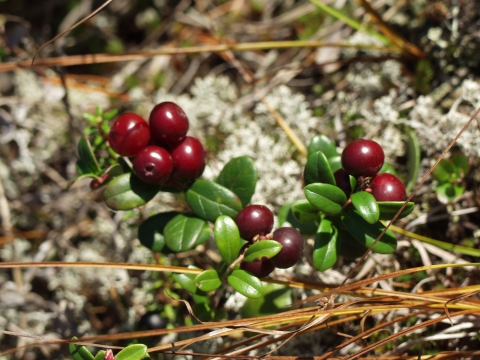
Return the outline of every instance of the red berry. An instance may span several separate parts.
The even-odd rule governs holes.
[[[205,152],[203,146],[195,137],[188,136],[171,150],[171,155],[173,160],[174,166],[172,177],[181,181],[190,181],[200,177],[204,170],[206,164],[205,161]]]
[[[275,268],[275,267],[271,262],[270,260],[256,260],[258,261],[248,262],[243,262],[240,264],[240,268],[251,273],[255,276],[261,278],[268,276]]]
[[[120,155],[129,157],[134,156],[149,143],[150,137],[150,128],[147,122],[139,115],[132,113],[125,113],[118,118],[114,123],[111,128],[108,138],[109,143],[113,150]]]
[[[274,231],[273,235],[273,239],[279,242],[283,246],[280,252],[276,255],[270,259],[274,266],[278,268],[288,268],[294,265],[299,261],[302,256],[304,243],[303,239],[301,235],[296,229],[287,227],[282,227]]]
[[[369,186],[373,195],[377,201],[404,201],[406,198],[406,191],[404,186],[400,179],[394,175],[387,173],[382,173],[373,177],[370,182]]]
[[[149,120],[152,137],[159,141],[159,144],[168,147],[176,144],[185,138],[189,128],[189,124],[188,119],[184,111],[177,105],[171,102],[163,102],[156,105],[151,112]]]
[[[110,175],[107,173],[102,175],[97,179],[98,178],[96,178],[91,181],[90,186],[91,189],[94,190],[100,187],[101,186],[109,179]]]
[[[338,187],[345,192],[345,193],[348,199],[352,191],[349,174],[343,169],[338,170],[333,173],[335,180],[337,188]]]
[[[239,229],[240,235],[244,240],[250,241],[257,235],[265,235],[271,232],[274,222],[274,218],[273,214],[266,206],[260,205],[247,205],[237,214],[235,221]]]
[[[144,182],[149,184],[156,185],[164,183],[169,177],[173,169],[173,162],[170,154],[163,148],[154,145],[150,145],[141,150],[133,160],[133,169],[136,176]]]
[[[381,168],[384,162],[384,153],[382,148],[379,144],[372,140],[358,139],[347,145],[341,155],[341,160],[342,168],[349,174],[356,177],[360,176],[369,177],[376,175]]]

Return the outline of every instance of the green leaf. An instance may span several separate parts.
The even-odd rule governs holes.
[[[201,292],[202,296],[204,293],[199,289],[195,283],[195,279],[197,275],[193,274],[188,274],[176,273],[172,275],[172,276],[177,283],[184,289],[193,294],[200,292]],[[188,268],[197,268],[192,266]]]
[[[314,183],[306,186],[304,190],[307,200],[315,207],[326,214],[333,215],[337,215],[341,213],[343,206],[347,200],[345,193],[341,189],[334,185],[319,183]]]
[[[380,215],[380,220],[391,220],[395,215],[404,203],[403,200],[399,202],[377,202],[379,207]],[[414,203],[410,201],[397,219],[399,219],[408,216],[412,212],[414,208]]]
[[[98,174],[101,172],[101,169],[91,147],[89,140],[84,136],[79,140],[78,147],[78,152],[80,159],[77,163],[77,172],[79,167],[83,173],[78,172],[81,175],[89,173]]]
[[[221,185],[208,180],[201,179],[194,182],[190,189],[186,193],[186,200],[195,214],[207,221],[215,222],[216,218],[222,215],[226,215],[235,218],[237,214],[242,208],[242,203],[235,193]]]
[[[342,222],[350,234],[365,247],[369,248],[374,243],[376,239],[381,233],[385,229],[384,225],[379,222],[374,224],[370,224],[363,219],[354,209],[345,213],[344,217],[342,218]],[[389,254],[396,250],[397,241],[393,233],[389,230],[388,230],[379,241],[374,245],[373,251],[383,254]]]
[[[420,166],[421,154],[420,146],[416,135],[413,129],[407,129],[407,161],[408,179],[406,187],[406,192],[408,193],[412,190],[416,183]]]
[[[104,121],[108,121],[110,120],[117,115],[118,111],[118,109],[113,109],[103,114],[103,119]]]
[[[304,170],[304,181],[306,185],[313,183],[324,183],[328,184],[335,185],[335,180],[331,169],[328,161],[325,155],[321,151],[317,151],[309,156]]]
[[[452,160],[448,159],[442,159],[435,168],[432,173],[433,177],[439,182],[446,182],[453,183],[460,179],[461,174],[461,170],[455,166]]]
[[[453,154],[450,159],[454,164],[461,172],[463,177],[465,177],[469,172],[470,167],[469,158],[468,156],[460,152],[460,153]]]
[[[99,350],[95,356],[94,360],[104,360],[105,354],[106,351],[104,350]]]
[[[262,260],[269,259],[278,254],[282,250],[282,245],[278,242],[274,240],[261,240],[249,246],[244,255],[244,262],[251,262],[257,260]]]
[[[117,354],[115,358],[117,360],[139,360],[143,359],[146,354],[147,356],[147,346],[142,344],[132,344],[123,349],[118,353]]]
[[[319,215],[318,209],[311,205],[309,201],[305,200],[299,200],[293,204],[291,208],[293,215],[300,223],[307,224],[317,220]]]
[[[277,284],[267,284],[264,288],[264,295],[255,299],[247,299],[241,309],[241,314],[242,318],[272,315],[285,311],[292,305],[292,290],[288,287]]]
[[[332,173],[333,173],[341,168],[341,156],[339,155],[331,157],[328,158],[328,162],[330,166]]]
[[[463,194],[464,190],[464,186],[463,184],[459,185],[457,185],[449,183],[444,183],[436,186],[435,191],[438,199],[441,203],[445,204],[449,203],[453,201],[459,196]]]
[[[337,260],[338,245],[337,243],[338,231],[330,219],[325,216],[321,221],[316,235],[313,256],[313,260],[315,268],[320,271],[324,271],[332,267]]]
[[[388,163],[386,162],[384,162],[384,163],[379,171],[379,173],[389,173],[398,177],[398,175],[394,167]]]
[[[216,181],[219,184],[233,191],[238,197],[241,200],[242,206],[246,206],[250,201],[254,193],[258,176],[257,174],[257,170],[252,159],[247,156],[242,156],[230,160],[224,167],[220,173]]]
[[[163,235],[166,224],[172,219],[180,213],[173,211],[172,212],[168,212],[156,214],[143,221],[138,228],[138,237],[143,246],[147,247],[154,252],[161,252],[165,244],[164,235]]]
[[[240,250],[243,244],[243,242],[240,236],[238,228],[234,220],[230,217],[225,215],[220,215],[215,222],[214,231],[215,239],[217,247],[222,258],[227,264],[231,264],[238,258]]]
[[[322,134],[319,134],[312,138],[308,147],[308,157],[314,153],[319,151],[323,152],[327,159],[328,158],[338,155],[335,143],[328,137]]]
[[[94,360],[94,357],[86,347],[82,345],[78,345],[71,343],[69,345],[69,349],[70,353],[74,360]],[[72,337],[72,340],[78,340],[78,338],[76,337]]]
[[[216,270],[215,270],[209,269],[211,270],[205,270],[201,273],[196,276],[194,281],[196,285],[197,285],[199,289],[205,292],[209,292],[215,290],[220,287],[222,283],[220,279]]]
[[[278,213],[278,220],[279,226],[283,226],[287,221],[294,228],[301,232],[301,233],[306,235],[311,234],[315,234],[317,229],[317,225],[313,221],[309,223],[305,224],[299,222],[294,216],[291,208],[294,203],[295,202],[291,202],[286,204],[282,206]]]
[[[189,250],[200,244],[205,242],[210,237],[211,231],[207,223],[199,218],[187,216],[183,214],[179,214],[167,223],[164,229],[164,237],[165,243],[173,252],[181,252]]]
[[[256,277],[243,270],[234,270],[231,274],[227,279],[228,283],[237,291],[241,294],[249,298],[258,298],[262,296],[263,292],[263,286],[261,281]]]
[[[346,259],[353,260],[363,256],[367,251],[369,249],[359,243],[347,230],[338,228],[338,232],[337,243],[339,246],[338,250],[338,254],[346,258]]]
[[[130,210],[143,205],[149,201],[159,192],[161,187],[149,185],[144,183],[131,173],[126,173],[117,177],[108,183],[105,189],[104,195],[105,203],[113,210]]]
[[[360,192],[353,193],[350,198],[354,207],[358,212],[368,223],[372,224],[376,223],[379,219],[380,213],[378,204],[373,195],[367,192],[363,191],[358,191]]]

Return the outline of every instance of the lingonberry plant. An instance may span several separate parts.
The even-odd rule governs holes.
[[[138,236],[142,244],[155,252],[166,253],[185,252],[205,243],[213,236],[221,261],[198,274],[177,273],[172,276],[183,288],[194,294],[193,301],[213,316],[209,309],[214,307],[211,294],[227,284],[240,293],[250,298],[260,298],[263,294],[263,285],[260,278],[268,276],[277,268],[284,269],[294,266],[304,255],[304,234],[316,234],[313,256],[315,268],[322,271],[334,265],[339,254],[351,259],[362,255],[373,243],[384,227],[380,220],[391,219],[403,203],[405,189],[399,179],[389,174],[377,174],[384,165],[384,155],[381,146],[373,141],[360,139],[349,144],[341,155],[337,152],[335,144],[324,135],[314,136],[309,147],[309,156],[304,171],[305,199],[284,206],[279,215],[279,224],[288,222],[293,226],[274,229],[274,214],[267,206],[250,203],[256,187],[257,171],[251,158],[247,156],[234,157],[223,168],[215,181],[200,178],[204,170],[206,157],[204,148],[199,140],[188,135],[188,119],[182,109],[173,103],[162,103],[155,106],[150,115],[149,125],[137,114],[124,114],[117,119],[110,130],[103,133],[104,147],[109,148],[110,159],[100,161],[86,136],[79,143],[79,177],[93,177],[92,189],[105,185],[104,195],[105,203],[113,210],[130,210],[143,206],[159,192],[180,192],[179,201],[185,201],[184,211],[171,211],[150,216],[141,223],[138,230]],[[388,230],[372,250],[379,253],[392,253],[396,247],[396,238]],[[400,216],[405,216],[414,209],[410,202]],[[100,127],[105,130],[106,126],[101,119]]]

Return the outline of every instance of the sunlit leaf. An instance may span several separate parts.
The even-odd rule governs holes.
[[[251,157],[246,156],[242,156],[230,160],[224,167],[217,178],[216,182],[225,187],[233,191],[238,196],[242,203],[242,206],[246,206],[250,201],[255,191],[257,179],[257,170]]]
[[[263,286],[261,281],[256,277],[243,270],[234,270],[231,274],[227,279],[228,283],[237,291],[241,294],[249,298],[258,298],[262,296],[263,292]]]
[[[140,180],[134,175],[131,173],[125,173],[113,179],[105,188],[104,197],[106,205],[113,210],[130,210],[143,205],[149,201],[160,191],[161,187],[146,184]]]
[[[335,180],[331,169],[328,161],[325,155],[321,151],[317,151],[309,156],[304,170],[304,181],[306,185],[314,183],[323,183],[328,184],[335,185]]]
[[[350,198],[354,207],[363,218],[365,220],[369,223],[372,224],[376,223],[379,219],[380,213],[378,204],[373,195],[365,191],[358,191],[360,192],[353,193]]]
[[[206,241],[210,237],[211,231],[207,223],[203,220],[195,217],[179,214],[167,223],[164,229],[164,237],[165,243],[173,252],[181,252],[186,251]]]
[[[240,237],[239,231],[237,226],[234,220],[230,217],[225,215],[220,215],[215,222],[214,231],[216,244],[220,254],[222,258],[227,264],[231,264],[238,258],[240,249],[244,242]]]
[[[338,231],[332,222],[328,217],[324,217],[321,221],[316,234],[313,256],[313,260],[315,268],[320,271],[324,271],[332,267],[336,263],[337,259],[338,245],[337,243]]]
[[[282,245],[278,242],[274,240],[262,240],[253,244],[245,251],[244,258],[244,262],[251,262],[257,260],[262,260],[269,259],[278,254],[282,250]]]
[[[209,270],[205,270],[201,273],[196,276],[194,280],[199,289],[203,291],[208,292],[215,290],[220,287],[222,283],[220,279],[216,270],[210,269]]]
[[[308,201],[315,207],[326,214],[333,215],[337,215],[341,213],[343,206],[347,200],[345,193],[341,189],[334,185],[327,184],[321,183],[314,183],[306,186],[304,190],[305,195]]]

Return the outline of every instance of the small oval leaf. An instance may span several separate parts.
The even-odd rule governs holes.
[[[313,260],[315,268],[320,271],[324,271],[332,267],[337,262],[338,245],[337,240],[338,236],[338,232],[331,220],[326,217],[324,217],[320,223],[316,236],[313,254]]]
[[[131,173],[126,173],[117,177],[108,183],[105,189],[104,194],[105,203],[113,210],[131,210],[145,204],[149,201],[160,191],[160,187],[146,184],[141,181]]]
[[[195,214],[205,220],[213,222],[221,215],[228,215],[234,219],[242,207],[242,203],[235,193],[221,185],[208,180],[201,179],[194,182],[194,183],[186,193],[186,200]]]
[[[309,201],[305,200],[299,200],[292,205],[292,212],[294,217],[300,222],[305,224],[310,223],[317,220],[319,215],[318,209],[313,206]]]
[[[282,248],[282,245],[278,242],[274,240],[262,240],[253,244],[245,251],[244,258],[244,262],[251,262],[257,260],[262,260],[269,259],[278,254]]]
[[[115,357],[116,360],[140,360],[144,358],[147,354],[147,346],[142,344],[132,344],[121,350]]]
[[[459,185],[457,185],[449,183],[442,183],[444,184],[439,184],[435,189],[436,194],[439,201],[444,204],[447,204],[454,201],[458,196],[462,195],[464,191],[464,187],[463,184]]]
[[[250,201],[255,191],[258,176],[257,174],[257,170],[252,159],[248,156],[241,156],[232,159],[227,163],[221,171],[216,181],[219,184],[233,191],[239,198],[241,200],[242,206],[246,206]]]
[[[324,183],[328,184],[335,185],[335,180],[331,169],[328,161],[325,155],[320,151],[318,151],[309,156],[304,170],[304,181],[306,185],[313,183]]]
[[[228,283],[237,291],[241,294],[249,298],[261,298],[263,291],[263,286],[261,281],[256,277],[243,270],[234,270],[231,274],[227,279]]]
[[[220,215],[215,222],[214,230],[215,240],[220,254],[222,258],[227,264],[231,264],[238,258],[241,247],[243,242],[240,236],[238,228],[234,220],[230,217],[225,215]]]
[[[222,283],[220,279],[216,270],[210,269],[204,271],[196,276],[194,281],[196,285],[197,285],[199,289],[205,292],[209,292],[215,290],[220,287]]]
[[[294,202],[288,203],[282,206],[278,213],[278,220],[279,226],[283,226],[287,222],[294,228],[301,232],[301,233],[305,235],[310,234],[315,234],[317,229],[317,225],[313,221],[307,224],[300,223],[294,216],[291,208]]]
[[[350,234],[365,247],[369,248],[374,243],[376,239],[381,233],[385,229],[384,225],[379,222],[374,224],[370,224],[363,219],[354,209],[350,211],[346,212],[342,219],[342,222]],[[387,230],[381,239],[377,242],[372,250],[378,253],[387,254],[394,252],[397,245],[397,241],[393,233],[389,230]]]
[[[164,229],[164,235],[165,243],[168,247],[170,249],[175,252],[181,252],[189,250],[198,245],[206,241],[210,235],[211,231],[207,223],[199,218],[186,216],[187,215],[179,214],[167,223]]]
[[[329,158],[338,155],[335,143],[330,138],[323,134],[319,134],[312,138],[308,147],[308,156],[318,151],[323,152],[327,158]]]
[[[164,247],[165,243],[164,237],[163,235],[166,224],[172,219],[180,213],[173,211],[169,212],[161,213],[151,216],[140,224],[138,228],[138,237],[143,246],[147,247],[154,252],[161,252]]]
[[[368,223],[372,224],[376,223],[379,219],[380,213],[378,204],[373,195],[365,191],[358,191],[360,192],[353,193],[350,198],[354,207],[358,212]]]
[[[346,258],[346,259],[353,260],[358,258],[362,256],[366,253],[368,249],[362,245],[346,230],[337,228],[338,232],[337,243],[339,243],[338,254]]]
[[[78,146],[78,152],[80,159],[77,163],[77,172],[80,166],[82,173],[80,175],[88,173],[99,174],[101,171],[100,167],[93,151],[90,143],[87,137],[83,136],[79,141]]]
[[[377,202],[379,207],[380,215],[380,220],[391,220],[402,206],[403,206],[404,202],[402,201],[400,202]],[[408,216],[414,209],[414,203],[410,201],[397,219],[399,219]]]
[[[336,156],[335,156],[328,158],[328,160],[332,173],[342,168],[341,163],[341,157],[342,156],[338,155]]]
[[[450,159],[442,159],[435,168],[432,173],[432,175],[437,181],[442,182],[447,182],[452,183],[458,180],[460,176],[460,171]]]
[[[326,214],[333,215],[337,215],[341,213],[343,206],[347,200],[345,193],[341,189],[334,185],[319,183],[314,183],[306,186],[304,190],[307,200],[315,207]]]

